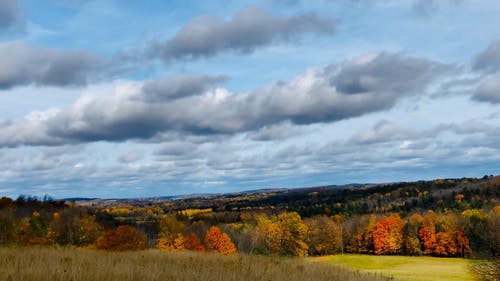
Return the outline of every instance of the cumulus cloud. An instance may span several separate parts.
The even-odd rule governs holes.
[[[232,93],[225,89],[218,87],[199,94],[200,87],[193,87],[194,95],[180,89],[177,78],[160,80],[161,87],[153,87],[158,97],[173,95],[179,98],[152,103],[146,85],[156,84],[152,81],[144,83],[129,83],[116,88],[115,92],[105,95],[83,96],[72,106],[64,110],[38,113],[36,117],[28,117],[20,120],[8,121],[0,126],[0,145],[29,144],[53,144],[59,142],[123,141],[130,139],[149,139],[161,133],[170,132],[179,132],[197,135],[218,134],[232,134],[257,130],[285,122],[296,124],[309,124],[338,121],[392,108],[399,99],[424,92],[426,87],[447,71],[448,67],[436,62],[394,54],[381,53],[375,56],[354,60],[341,65],[334,65],[319,69],[310,69],[303,74],[287,82],[279,82],[249,93]],[[173,83],[172,90],[168,86],[168,80]],[[186,81],[192,78],[183,77]]]
[[[290,40],[304,33],[311,33],[332,34],[335,29],[335,23],[330,20],[323,19],[314,13],[309,13],[287,17],[277,17],[260,8],[252,6],[243,9],[235,14],[231,19],[226,21],[210,16],[201,16],[190,21],[179,30],[171,39],[164,42],[156,42],[151,48],[150,53],[153,57],[157,57],[166,60],[212,56],[224,51],[233,51],[245,53],[252,52],[255,48],[268,45],[277,41]]]
[[[0,3],[0,31],[3,30],[10,28],[17,24],[18,24],[22,21],[21,20],[19,16],[18,0],[1,0]]]
[[[98,66],[98,59],[94,56],[84,51],[66,51],[47,48],[29,46],[21,42],[2,42],[0,45],[0,60],[2,64],[0,71],[0,89],[6,89],[20,85],[33,84],[45,86],[73,86],[86,84],[89,78]]]
[[[500,70],[500,41],[494,41],[483,51],[474,58],[473,63],[473,68],[476,70],[482,70],[490,72],[496,71]]]

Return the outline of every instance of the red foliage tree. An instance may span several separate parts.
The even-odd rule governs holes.
[[[104,232],[104,234],[100,236],[96,242],[96,248],[98,249],[116,251],[138,250],[142,250],[146,249],[146,240],[145,235],[140,232],[134,228],[129,226],[120,226],[113,230],[109,230]]]
[[[435,225],[425,225],[420,228],[419,233],[420,238],[423,244],[423,254],[428,255],[432,254],[435,250],[437,241],[435,229]]]
[[[194,233],[190,233],[184,237],[184,247],[185,249],[194,251],[203,252],[205,251],[205,247],[199,237]]]

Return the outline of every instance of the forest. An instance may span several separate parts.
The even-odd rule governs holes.
[[[186,250],[227,254],[245,253],[258,255],[305,256],[318,256],[342,253],[358,253],[378,255],[426,255],[444,257],[467,257],[498,258],[500,246],[500,207],[498,200],[500,189],[500,177],[486,176],[480,179],[464,178],[364,186],[338,187],[323,187],[261,193],[249,193],[171,200],[156,203],[126,200],[107,206],[85,206],[66,201],[21,196],[16,199],[4,197],[0,199],[0,245],[47,245],[70,246],[116,251],[155,248],[166,251]]]

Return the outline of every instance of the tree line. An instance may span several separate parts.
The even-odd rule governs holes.
[[[257,210],[222,213],[214,212],[210,209],[192,209],[180,211],[164,212],[156,207],[137,210],[133,208],[110,208],[100,209],[70,205],[64,202],[22,197],[15,200],[4,197],[0,199],[0,245],[52,245],[86,247],[105,250],[136,250],[152,248],[168,251],[186,250],[216,252],[224,254],[246,253],[262,255],[307,256],[329,255],[343,252],[382,255],[425,255],[455,257],[499,257],[500,239],[500,205],[480,209],[470,208],[462,211],[450,210],[439,212],[424,210],[405,214],[394,212],[348,216],[339,214],[331,215],[323,214],[305,218],[295,211],[279,210]],[[132,216],[137,211],[149,214],[149,221],[122,221],[115,218],[125,212]],[[454,200],[463,200],[459,194]]]

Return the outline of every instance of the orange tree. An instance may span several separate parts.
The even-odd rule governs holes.
[[[403,227],[403,223],[399,215],[394,215],[390,217],[384,217],[378,220],[378,221],[373,232],[374,253],[378,255],[383,254],[396,254],[400,252],[402,244],[403,233],[402,232]]]
[[[229,255],[236,254],[237,251],[235,246],[231,239],[226,233],[221,231],[219,227],[213,225],[206,233],[204,241],[206,246],[207,250],[220,253]]]

